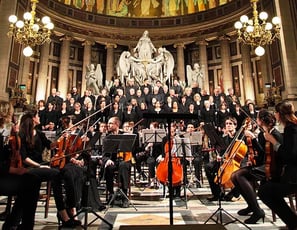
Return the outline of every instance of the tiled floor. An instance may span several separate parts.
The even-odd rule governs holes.
[[[237,211],[246,206],[245,202],[241,199],[231,202],[222,201],[221,206],[222,209],[219,209],[218,202],[208,202],[206,199],[210,192],[206,185],[201,188],[196,188],[186,189],[188,197],[187,203],[183,200],[173,200],[173,213],[170,215],[170,198],[163,198],[163,189],[153,189],[133,186],[131,204],[129,208],[120,208],[117,200],[114,206],[109,208],[107,212],[98,212],[99,218],[86,229],[109,229],[107,224],[101,222],[101,218],[112,224],[114,229],[118,229],[122,225],[170,225],[171,220],[174,225],[195,224],[204,224],[207,220],[207,224],[213,224],[213,219],[216,219],[217,215],[214,215],[212,219],[209,219],[214,213],[223,214],[222,222],[218,218],[218,223],[227,223],[234,220],[236,222],[228,224],[224,227],[231,230],[236,229],[266,229],[272,230],[284,225],[278,218],[276,222],[272,222],[272,218],[271,211],[259,201],[266,214],[264,223],[259,222],[259,224],[244,226],[238,221],[243,221],[246,217],[241,217],[237,215]],[[44,219],[44,209],[40,203],[36,215],[36,221],[35,230],[47,230],[58,229],[55,204],[51,198],[49,218]],[[86,214],[88,216],[87,225],[96,217],[91,213],[82,213],[80,216],[83,222]],[[226,213],[233,216],[226,217]],[[4,210],[2,205],[0,210]],[[82,229],[80,226],[76,229]]]

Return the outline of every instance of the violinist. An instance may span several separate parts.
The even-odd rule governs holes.
[[[106,185],[109,196],[108,202],[111,200],[114,194],[114,172],[118,169],[119,186],[126,195],[127,195],[129,183],[129,173],[131,166],[131,161],[126,161],[121,159],[117,157],[117,152],[106,152],[103,148],[103,157],[104,173],[106,181]],[[110,134],[114,135],[123,134],[123,132],[118,128],[120,128],[120,124],[121,122],[118,117],[111,117],[108,121],[108,132],[107,136]],[[122,197],[122,207],[124,208],[128,208],[129,204],[128,200],[124,197]]]
[[[289,230],[297,230],[297,214],[288,205],[284,198],[286,196],[297,192],[297,118],[294,113],[294,105],[288,101],[279,102],[275,107],[275,113],[274,113],[276,120],[280,122],[284,126],[283,143],[279,142],[273,135],[266,131],[263,137],[273,145],[273,149],[278,159],[276,163],[281,167],[282,171],[279,181],[270,180],[259,186],[258,194],[260,198],[271,210],[275,212],[286,225]]]
[[[223,158],[224,151],[222,151],[217,155],[216,159],[205,164],[205,171],[210,187],[212,194],[212,196],[207,198],[209,202],[210,201],[216,201],[220,198],[218,197],[223,195],[219,184],[215,183],[214,180],[218,171],[220,166],[220,162],[222,161],[222,156]],[[223,140],[226,146],[229,146],[235,136],[236,132],[237,120],[233,117],[229,116],[228,118],[227,116],[224,122],[224,129]]]
[[[21,223],[18,229],[24,229],[33,230],[34,226],[35,217],[35,213],[39,196],[40,184],[39,178],[31,174],[28,174],[26,169],[20,165],[20,167],[14,165],[13,160],[14,162],[13,156],[16,154],[11,152],[11,142],[8,142],[7,138],[11,138],[9,136],[10,129],[6,127],[7,123],[7,116],[1,115],[0,118],[0,131],[1,129],[0,138],[0,194],[8,196],[16,196],[16,201],[15,199],[14,205],[10,214],[6,216],[5,222],[2,227],[3,230],[8,230],[14,228]],[[17,125],[14,126],[17,128]]]
[[[43,133],[35,128],[40,123],[39,118],[37,111],[32,112],[28,112],[22,116],[20,126],[20,132],[21,146],[20,150],[22,157],[23,162],[27,167],[31,167],[28,173],[36,176],[39,178],[40,182],[45,181],[51,181],[56,205],[58,210],[58,216],[62,221],[63,227],[72,227],[81,225],[80,221],[71,219],[68,214],[64,206],[64,201],[61,184],[61,175],[59,170],[48,166],[43,164],[41,155],[45,147],[49,149],[55,146],[47,139]]]
[[[278,142],[282,143],[282,136],[280,132],[274,128],[276,120],[275,120],[274,116],[265,109],[261,109],[257,115],[257,125],[261,128],[261,132],[257,135],[250,130],[246,129],[244,132],[246,139],[249,147],[248,158],[248,163],[246,167],[242,167],[236,171],[231,175],[231,179],[233,183],[247,203],[248,207],[238,211],[238,215],[244,216],[253,213],[250,217],[244,221],[247,224],[256,224],[259,219],[263,218],[264,221],[265,212],[260,207],[257,201],[257,195],[255,191],[253,186],[254,182],[258,180],[262,181],[265,180],[265,158],[268,159],[265,156],[265,146],[266,142],[264,136],[264,130],[266,130],[274,136],[278,141]]]

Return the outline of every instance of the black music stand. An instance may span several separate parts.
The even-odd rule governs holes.
[[[198,121],[198,115],[193,114],[177,113],[161,113],[157,114],[153,113],[144,113],[143,116],[143,118],[149,118],[166,119],[168,127],[167,132],[167,136],[168,140],[170,140],[170,136],[171,126],[172,119],[184,119],[182,120],[189,119],[197,119]],[[170,225],[173,225],[173,196],[172,177],[172,157],[170,153],[169,155],[168,170],[169,191],[169,203]],[[169,152],[171,153],[171,147],[169,144]]]
[[[192,152],[192,159],[190,162],[190,166],[191,178],[189,182],[188,181],[188,185],[189,189],[192,185],[193,183],[193,176],[192,161],[196,158],[194,157],[202,158],[201,154],[202,146],[203,133],[199,131],[195,132],[188,132],[183,135],[185,138],[189,138]],[[200,180],[194,175],[195,179],[195,183],[196,182],[201,186],[202,184]],[[201,170],[202,166],[202,162],[201,164],[201,168],[199,167],[199,171]],[[199,159],[202,160],[204,159]],[[195,172],[195,169],[194,170]]]
[[[186,158],[191,158],[192,156],[192,150],[190,140],[189,138],[181,137],[176,137],[175,139],[175,143],[172,148],[176,148],[174,152],[176,152],[177,156],[178,157],[182,158],[183,162],[183,183],[182,185],[184,189],[185,202],[186,208],[188,208],[187,204],[188,200],[186,190],[187,192],[187,188],[195,197],[195,194],[190,188],[188,185],[187,180],[187,171]],[[174,146],[175,144],[176,146],[176,147]]]
[[[166,138],[166,133],[165,129],[153,129],[155,130],[148,129],[144,129],[143,131],[142,129],[143,137],[143,144],[152,143],[162,143],[164,138],[165,136]],[[154,186],[155,188],[157,187],[156,182]],[[150,152],[150,157],[152,157],[151,154]]]
[[[82,201],[83,206],[81,208],[77,213],[76,215],[71,218],[74,218],[82,213],[84,214],[84,223],[81,227],[84,229],[88,229],[88,225],[89,226],[97,220],[100,219],[109,226],[109,229],[112,229],[113,227],[114,226],[98,214],[96,212],[92,206],[93,205],[89,205],[90,198],[89,196],[89,192],[91,188],[90,185],[91,187],[90,171],[90,165],[91,155],[88,153],[83,152],[82,154],[83,158],[86,162],[87,168],[87,178],[85,182],[84,194]],[[92,213],[95,217],[93,220],[88,223],[88,213]]]
[[[107,135],[103,141],[103,154],[106,153],[116,154],[119,152],[132,152],[136,139],[136,134],[121,134],[117,135]],[[136,211],[138,210],[121,188],[118,187],[117,190],[109,201],[107,205],[107,207],[104,213],[106,213],[118,195],[120,195],[126,199],[127,199],[129,204],[131,204]],[[121,159],[116,159],[119,160],[123,160]]]

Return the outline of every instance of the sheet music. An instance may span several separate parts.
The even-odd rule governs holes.
[[[185,139],[186,138],[189,138],[190,140],[190,144],[193,145],[202,145],[203,143],[203,133],[201,132],[191,132],[193,133],[188,133],[184,134]]]
[[[47,138],[48,139],[52,142],[54,142],[56,137],[56,131],[42,131],[45,135]]]
[[[142,130],[143,140],[143,144],[148,143],[161,143],[166,135],[166,133],[165,129],[157,129],[153,130],[149,129],[144,129]]]
[[[185,154],[185,157],[191,157],[192,155],[190,140],[191,139],[187,138],[175,137],[174,139],[173,148],[171,148],[175,150],[177,156],[179,157],[183,157]]]

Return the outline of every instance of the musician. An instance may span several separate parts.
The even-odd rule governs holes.
[[[287,101],[279,102],[275,107],[275,118],[284,126],[283,143],[280,143],[273,135],[265,131],[264,138],[272,144],[278,158],[277,164],[282,168],[282,173],[279,181],[270,180],[260,186],[259,189],[258,194],[262,201],[273,211],[274,211],[287,226],[289,230],[297,229],[297,214],[288,205],[284,198],[288,195],[297,192],[297,118],[294,114],[294,108],[293,104]]]
[[[260,180],[265,180],[265,147],[266,141],[264,137],[264,130],[266,130],[274,136],[279,143],[282,143],[282,136],[280,132],[274,128],[276,121],[273,114],[269,113],[266,109],[261,109],[258,114],[256,119],[257,124],[262,130],[258,135],[250,130],[246,129],[244,133],[248,143],[253,145],[249,149],[249,162],[246,167],[242,167],[236,171],[232,173],[231,178],[233,183],[237,188],[242,196],[246,200],[248,207],[244,209],[238,210],[238,215],[244,216],[253,213],[250,217],[244,221],[247,224],[256,224],[260,218],[264,218],[265,214],[263,210],[260,207],[257,201],[257,195],[253,185],[255,181]],[[272,180],[277,180],[277,176],[274,175]]]
[[[160,181],[161,182],[168,182],[168,163],[162,166],[166,168],[160,169],[160,165],[163,161],[165,161],[169,159],[169,154],[171,154],[172,158],[172,180],[173,198],[179,199],[181,195],[181,186],[183,177],[183,173],[182,171],[183,167],[180,161],[180,159],[178,159],[176,155],[177,147],[174,143],[175,140],[176,130],[177,129],[174,123],[171,123],[170,136],[171,153],[167,152],[169,151],[169,143],[168,138],[166,135],[163,139],[163,143],[164,147],[163,150],[163,154],[157,157],[157,162],[159,162],[159,164],[157,168],[157,177]],[[174,177],[181,180],[175,185],[173,184]],[[174,168],[173,160],[174,161],[178,163],[174,165],[178,167]],[[159,171],[160,171],[161,170],[162,174],[161,176]],[[166,179],[163,178],[165,177]]]
[[[131,161],[126,161],[119,159],[117,159],[117,150],[114,151],[116,152],[106,152],[104,148],[103,150],[103,162],[105,173],[104,173],[106,181],[106,184],[107,190],[109,194],[109,201],[111,200],[114,194],[114,174],[115,170],[118,170],[119,189],[120,188],[127,195],[128,188],[129,182],[129,173],[131,166]],[[111,134],[115,135],[122,134],[124,133],[119,129],[120,127],[120,123],[121,123],[118,117],[111,117],[108,121],[108,132],[107,137],[110,133]],[[122,207],[124,208],[128,208],[129,204],[128,200],[124,197],[122,199]],[[103,148],[105,147],[104,145]]]
[[[218,154],[216,159],[206,164],[205,165],[205,171],[210,187],[213,196],[206,198],[210,201],[217,201],[222,192],[219,184],[215,183],[214,180],[218,171],[220,166],[220,162],[222,161],[222,156],[223,158],[224,151],[220,151]],[[236,119],[230,116],[226,118],[224,123],[225,125],[223,140],[226,146],[229,146],[235,136],[237,123]]]
[[[17,196],[13,207],[11,213],[5,216],[5,221],[2,227],[3,230],[13,229],[18,225],[20,220],[22,220],[22,222],[18,229],[24,229],[33,230],[34,226],[35,217],[35,213],[39,196],[40,184],[41,184],[39,178],[31,174],[27,174],[27,170],[23,166],[19,167],[13,162],[17,159],[13,159],[15,153],[11,152],[11,147],[8,142],[10,130],[5,127],[6,121],[6,117],[1,115],[0,120],[0,153],[0,194],[8,196]]]
[[[161,142],[154,142],[155,135],[154,137],[147,143],[146,142],[145,149],[144,147],[145,152],[144,156],[148,166],[148,172],[149,182],[149,186],[152,188],[157,188],[156,174],[156,170],[157,158],[163,154],[163,146]],[[149,128],[150,126],[150,130],[154,130],[158,129],[159,125],[159,123],[157,122],[151,122]],[[160,135],[158,133],[154,134],[156,135]]]

